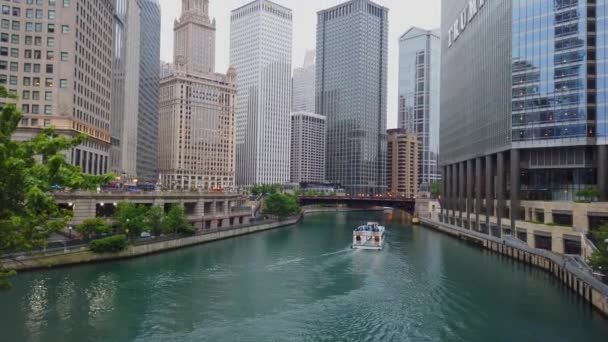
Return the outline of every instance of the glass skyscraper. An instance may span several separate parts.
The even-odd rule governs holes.
[[[586,208],[573,208],[573,200],[580,199],[582,190],[595,189],[597,194],[589,197],[600,202],[608,199],[608,166],[606,104],[606,83],[608,15],[607,0],[456,0],[442,0],[442,82],[441,91],[440,162],[445,176],[442,221],[499,236],[504,232],[515,235],[535,246],[551,246],[551,238],[580,242],[580,233],[593,228],[603,207],[596,203]],[[572,232],[556,231],[541,223],[550,223],[572,228]],[[564,246],[552,246],[562,253]],[[532,220],[542,225],[529,226]]]
[[[326,176],[330,182],[339,183],[349,194],[382,194],[386,192],[386,156],[387,146],[386,123],[388,24],[388,9],[367,0],[353,0],[325,10],[318,12],[317,37],[316,112],[327,117],[327,133]]]
[[[419,140],[420,152],[418,163],[418,184],[423,191],[429,191],[430,185],[440,180],[441,176],[438,170],[439,139],[440,91],[440,71],[441,43],[439,30],[425,30],[413,27],[401,36],[399,40],[399,89],[398,124],[400,128],[415,134]]]

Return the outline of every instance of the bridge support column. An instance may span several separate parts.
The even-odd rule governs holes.
[[[505,167],[505,159],[504,152],[499,152],[496,157],[497,157],[496,183],[497,215],[497,224],[502,231],[502,218],[504,217],[505,209],[505,177],[506,172]]]
[[[521,186],[520,171],[520,151],[516,149],[512,149],[511,152],[511,176],[510,174],[511,179],[510,200],[511,208],[510,212],[511,222],[511,228],[515,233],[516,225],[516,221],[521,218],[519,217],[520,211],[520,190]]]
[[[466,192],[467,196],[466,215],[466,219],[469,224],[468,229],[474,229],[474,227],[471,223],[471,215],[474,201],[473,200],[473,186],[474,182],[473,177],[473,163],[471,159],[466,162]],[[463,227],[465,226],[463,223]]]
[[[465,183],[466,179],[465,174],[466,162],[460,162],[459,165],[459,217],[462,222],[463,216],[463,214],[466,210],[465,206],[466,206]]]
[[[493,159],[492,155],[487,155],[485,158],[485,175],[486,173],[485,181],[485,185],[486,213],[486,223],[490,228],[490,219],[494,214],[494,170]],[[502,231],[503,230],[499,229],[500,233],[499,237],[502,236]]]
[[[477,230],[481,230],[480,217],[482,207],[483,195],[483,162],[481,157],[475,159],[476,177],[475,185],[476,193],[476,201],[475,210],[476,222]]]

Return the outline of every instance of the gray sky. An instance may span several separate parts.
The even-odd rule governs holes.
[[[440,0],[375,0],[379,4],[384,5],[390,9],[389,26],[389,58],[388,127],[396,127],[397,122],[398,56],[398,39],[409,27],[414,26],[429,29],[440,27]],[[301,66],[303,62],[306,50],[315,49],[316,39],[316,12],[346,1],[344,0],[273,0],[276,2],[292,9],[294,14],[293,68]],[[231,10],[251,1],[249,0],[210,0],[211,16],[216,18],[217,22],[216,55],[216,64],[217,72],[223,73],[227,70],[229,61],[229,16]],[[160,0],[162,13],[161,52],[161,59],[170,62],[173,58],[173,20],[179,16],[181,9],[181,0]]]

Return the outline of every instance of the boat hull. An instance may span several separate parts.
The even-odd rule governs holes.
[[[381,251],[383,248],[383,246],[375,246],[357,245],[352,245],[351,248],[354,249],[371,250],[376,250]]]

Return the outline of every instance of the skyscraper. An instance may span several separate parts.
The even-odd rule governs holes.
[[[141,0],[140,40],[139,87],[139,108],[137,142],[137,159],[136,170],[140,181],[155,182],[158,176],[158,139],[160,68],[160,28],[161,12],[158,0]]]
[[[257,0],[231,11],[230,63],[237,73],[238,92],[236,110],[237,177],[240,185],[250,185],[258,183],[284,183],[290,180],[290,131],[291,85],[292,29],[292,14],[291,10],[267,0]]]
[[[215,21],[209,20],[209,0],[182,0],[182,15],[174,24],[175,44],[174,56],[175,60],[174,70],[171,75],[161,80],[159,134],[159,169],[162,185],[167,188],[180,189],[222,190],[232,188],[235,184],[234,110],[236,90],[234,69],[230,68],[227,75],[212,72],[215,68],[215,60],[208,54],[201,56],[200,51],[215,51]],[[202,40],[208,45],[202,45]]]
[[[422,190],[428,191],[431,184],[440,180],[440,174],[438,170],[440,97],[440,70],[441,44],[439,30],[424,30],[413,26],[399,38],[399,88],[398,125],[407,131],[415,134],[420,141],[420,153],[418,165],[418,184]]]
[[[138,125],[140,74],[140,22],[141,0],[128,1],[124,0],[115,0],[114,47],[112,65],[113,73],[112,86],[113,90],[111,124],[112,146],[110,156],[111,171],[124,178],[124,181],[129,181],[137,178]]]
[[[326,143],[325,128],[326,118],[323,116],[305,112],[296,112],[291,114],[291,182],[296,183],[308,182],[315,183],[320,183],[325,181],[325,155]]]
[[[393,129],[388,131],[387,173],[388,192],[393,196],[410,198],[415,198],[418,192],[418,180],[419,144],[419,139],[415,133],[409,132],[404,129]]]
[[[326,165],[328,181],[341,184],[349,193],[382,194],[386,192],[386,164],[387,142],[386,128],[387,106],[388,9],[367,0],[352,0],[318,13],[317,33],[316,112],[327,117],[327,157]]]
[[[606,201],[608,197],[608,163],[606,113],[606,81],[607,53],[604,41],[608,33],[606,7],[607,1],[486,1],[442,0],[442,78],[441,85],[440,162],[445,172],[441,221],[498,237],[512,235],[536,248],[548,249],[561,254],[580,254],[585,234],[607,221],[606,203],[575,204],[574,200]]]
[[[315,113],[315,91],[316,67],[315,62],[316,52],[313,50],[309,50],[306,54],[303,67],[294,69],[293,73],[292,92],[292,112],[302,112]]]
[[[109,171],[110,121],[112,90],[112,65],[114,10],[113,0],[100,0],[86,5],[76,1],[57,2],[53,1],[3,1],[0,30],[2,41],[0,48],[0,84],[19,96],[17,103],[24,116],[14,137],[19,140],[30,138],[44,128],[54,126],[59,133],[71,136],[85,134],[90,139],[67,153],[68,160],[90,174],[101,174]]]

